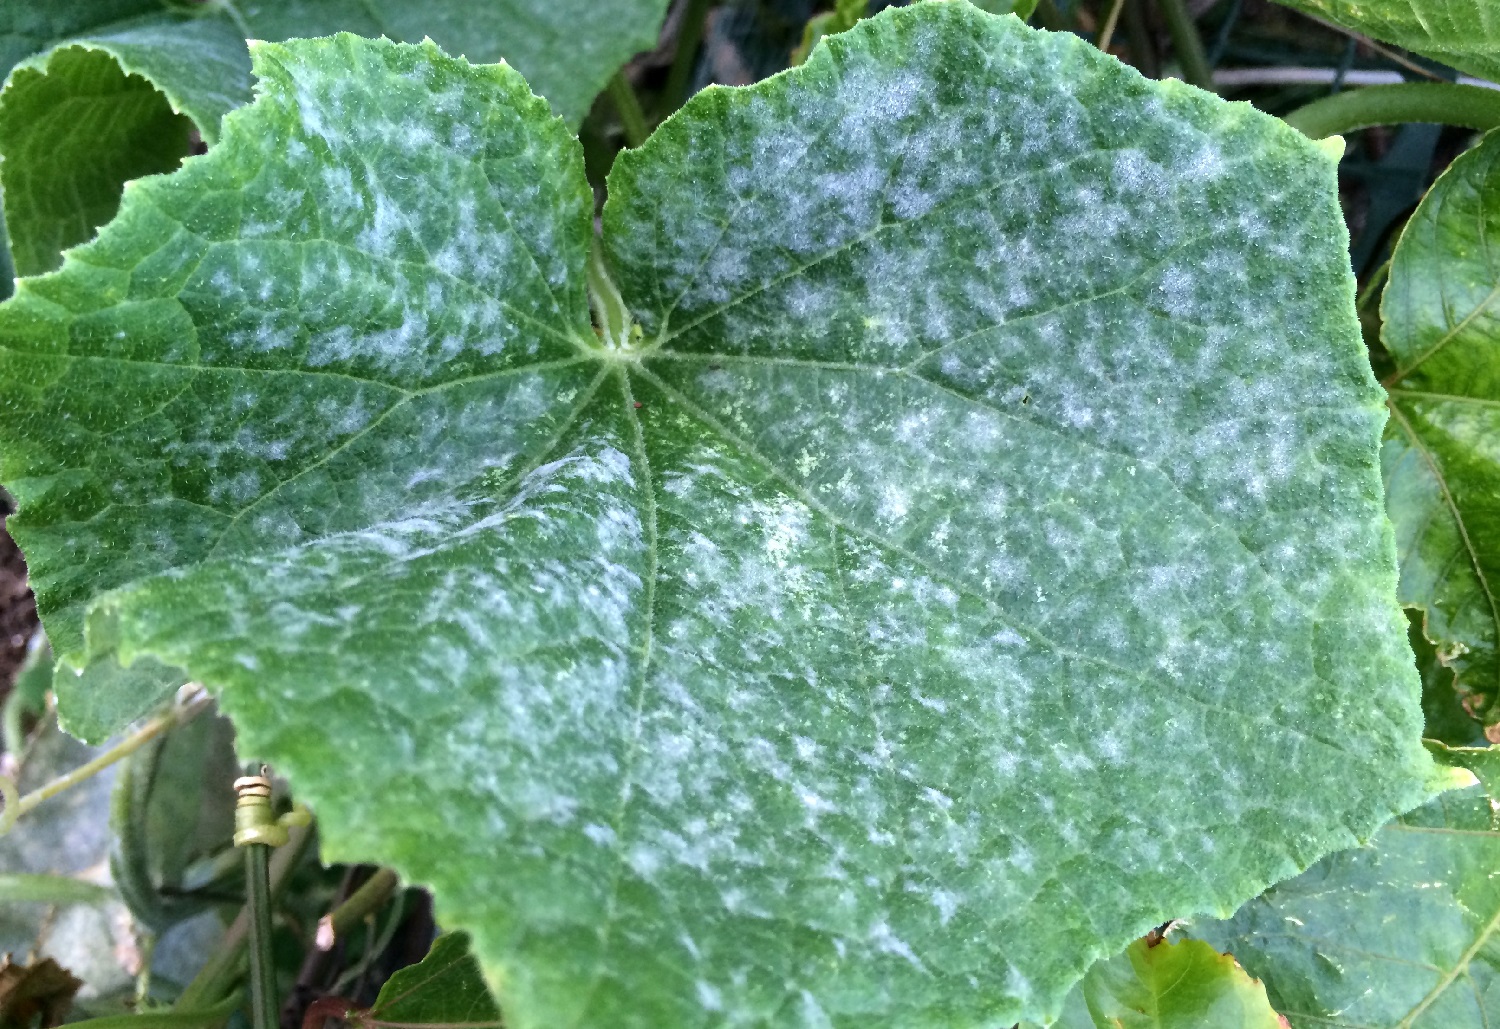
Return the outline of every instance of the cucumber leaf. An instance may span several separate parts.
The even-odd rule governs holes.
[[[0,464],[53,644],[79,661],[161,661],[216,689],[245,755],[270,760],[318,812],[326,858],[380,862],[433,889],[441,922],[464,930],[510,1025],[1007,1024],[1052,1015],[1086,967],[1172,915],[1234,907],[1425,798],[1433,786],[1375,458],[1384,409],[1359,340],[1331,160],[1282,123],[1178,84],[1149,82],[1084,43],[949,2],[891,9],[818,47],[804,66],[750,89],[704,91],[612,172],[603,248],[591,261],[592,205],[578,144],[508,66],[472,67],[437,50],[347,37],[257,47],[260,99],[227,117],[221,143],[171,176],[137,181],[102,235],[0,308]],[[88,710],[89,692],[63,689],[63,710]]]
[[[1395,44],[1479,77],[1500,81],[1500,24],[1490,0],[1278,0],[1282,4],[1389,43]]]
[[[1446,795],[1384,828],[1367,847],[1334,854],[1298,878],[1274,887],[1225,922],[1199,924],[1193,932],[1219,948],[1232,951],[1251,974],[1263,979],[1271,1002],[1298,1029],[1320,1029],[1328,1024],[1409,1029],[1483,1029],[1500,1018],[1500,997],[1494,985],[1500,962],[1494,938],[1500,927],[1500,831],[1492,805],[1479,787]]]
[[[1392,258],[1391,277],[1382,301],[1383,340],[1397,367],[1385,381],[1392,413],[1382,454],[1390,517],[1395,527],[1401,559],[1400,600],[1424,612],[1424,634],[1435,643],[1439,659],[1456,673],[1456,685],[1470,710],[1492,727],[1500,722],[1500,602],[1500,316],[1500,260],[1487,243],[1500,229],[1500,135],[1490,134],[1479,146],[1459,157],[1437,181],[1406,226]]]

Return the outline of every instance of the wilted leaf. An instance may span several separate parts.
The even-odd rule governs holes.
[[[340,39],[261,48],[262,99],[228,118],[221,144],[170,178],[138,182],[101,238],[0,309],[1,466],[55,645],[79,657],[162,660],[217,688],[245,752],[269,759],[319,811],[326,857],[377,861],[433,888],[443,924],[466,928],[510,1024],[626,1027],[751,1022],[1001,1023],[1051,1014],[1085,966],[1171,914],[1232,907],[1421,799],[1431,783],[1374,458],[1383,409],[1360,345],[1331,161],[1279,122],[1174,83],[1150,83],[1078,40],[937,2],[890,11],[830,40],[800,69],[748,90],[704,92],[614,170],[604,245],[639,329],[594,334],[584,285],[593,211],[577,144],[509,68],[471,68],[427,48]],[[622,314],[597,278],[601,314]]]
[[[82,982],[50,958],[18,966],[7,955],[0,958],[0,1025],[9,1029],[49,1029],[63,1021]]]

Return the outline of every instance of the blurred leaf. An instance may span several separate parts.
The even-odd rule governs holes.
[[[1381,41],[1403,47],[1479,77],[1500,81],[1500,23],[1493,0],[1278,0],[1285,5],[1325,19]]]
[[[44,633],[38,632],[30,642],[27,655],[0,708],[0,747],[18,761],[23,757],[26,740],[25,726],[28,719],[39,717],[45,712],[47,693],[52,684],[54,660],[50,646]]]
[[[34,875],[102,879],[110,844],[109,799],[115,773],[112,767],[44,803],[18,821],[9,833],[0,837],[0,866],[9,876]],[[86,982],[85,994],[108,993],[132,982],[116,958],[117,937],[125,926],[126,909],[116,900],[105,899],[101,902],[97,899],[84,903],[66,903],[55,911],[41,903],[0,903],[0,952],[27,953],[36,948],[41,956],[52,957]],[[93,758],[99,752],[60,732],[50,719],[36,731],[20,775],[20,790],[26,793]]]
[[[68,876],[45,873],[0,873],[0,903],[40,903],[44,904],[99,903],[113,899],[115,895],[109,888]]]
[[[231,845],[235,800],[232,784],[241,769],[233,749],[233,730],[228,720],[207,712],[172,730],[121,762],[110,815],[115,833],[110,865],[122,895],[135,917],[159,932],[201,908],[201,904],[174,897],[183,885],[183,874],[192,862]]]
[[[1024,20],[1029,19],[1035,10],[1039,0],[972,0],[975,6],[988,13],[997,14],[1013,13]]]
[[[827,35],[839,33],[851,28],[867,15],[869,0],[837,0],[834,10],[814,16],[807,23],[801,43],[792,51],[790,62],[793,66],[803,64],[813,47]]]
[[[1473,774],[1492,801],[1500,802],[1500,747],[1450,747],[1435,741],[1427,741],[1428,748],[1440,761],[1453,767],[1468,769]]]
[[[92,699],[88,706],[60,704],[58,714],[62,729],[84,742],[98,744],[169,701],[187,679],[185,674],[148,656],[136,660],[128,667],[123,667],[111,656],[100,656],[79,670],[77,659],[64,656],[56,660],[51,687],[59,698],[86,692]],[[48,622],[49,632],[62,634],[48,639],[67,639],[69,629],[82,636],[82,627],[71,624],[74,611],[64,610],[57,619]],[[33,563],[31,574],[33,585],[45,587],[51,584],[51,577]]]
[[[1419,610],[1408,609],[1409,630],[1408,636],[1423,683],[1422,700],[1424,716],[1423,739],[1434,740],[1453,747],[1484,747],[1489,745],[1482,723],[1465,706],[1466,697],[1459,694],[1455,687],[1455,674],[1439,660],[1435,646],[1425,637],[1422,629],[1423,615]]]

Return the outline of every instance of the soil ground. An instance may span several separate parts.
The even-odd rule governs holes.
[[[0,698],[7,692],[15,673],[25,657],[29,640],[39,627],[33,596],[27,582],[25,565],[20,552],[4,528],[4,509],[0,507]]]

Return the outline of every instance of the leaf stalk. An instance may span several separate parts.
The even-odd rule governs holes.
[[[618,113],[627,144],[632,149],[640,147],[649,136],[649,131],[644,113],[635,92],[622,69],[613,76],[608,85],[608,93]]]
[[[679,107],[686,100],[690,77],[694,69],[707,16],[712,0],[688,0],[679,31],[675,52],[663,94],[664,105],[663,110],[672,111]]]
[[[14,781],[6,776],[0,776],[0,795],[4,800],[4,807],[0,811],[0,837],[8,832],[18,819],[43,803],[72,787],[86,781],[104,769],[127,757],[170,729],[189,721],[209,705],[211,699],[198,685],[184,699],[180,699],[170,711],[150,721],[135,733],[90,761],[21,797]]]
[[[1158,0],[1158,5],[1171,35],[1174,49],[1186,81],[1208,92],[1217,92],[1210,64],[1200,35],[1184,0]]]
[[[1309,103],[1285,116],[1285,122],[1314,140],[1376,126],[1415,122],[1458,126],[1485,132],[1500,127],[1500,90],[1455,83],[1402,83],[1349,90]]]

